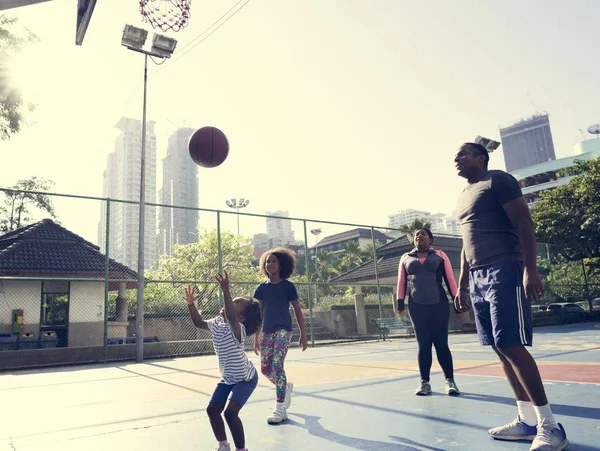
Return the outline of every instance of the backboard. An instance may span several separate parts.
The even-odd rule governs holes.
[[[96,4],[96,0],[77,0],[77,12],[76,35],[76,45],[81,46],[83,42],[88,26]]]
[[[5,10],[23,6],[33,5],[33,4],[45,2],[50,0],[0,0],[0,10]]]
[[[76,40],[76,45],[81,46],[83,42],[88,26],[96,4],[96,0],[77,0]],[[49,1],[52,0],[0,0],[0,11],[7,10],[18,7],[27,6]]]

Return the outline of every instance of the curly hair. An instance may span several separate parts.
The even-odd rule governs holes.
[[[260,260],[260,271],[261,275],[268,277],[268,274],[266,270],[266,262],[269,255],[275,254],[279,262],[280,268],[280,277],[283,279],[288,279],[294,273],[296,265],[296,256],[293,250],[285,248],[276,248],[269,250],[262,254]]]
[[[257,332],[262,323],[262,318],[259,303],[251,297],[245,297],[249,302],[246,310],[244,314],[245,318],[243,324],[246,330],[246,335],[250,336]]]

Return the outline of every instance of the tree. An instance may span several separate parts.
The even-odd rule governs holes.
[[[425,228],[431,229],[432,225],[431,222],[424,221],[420,218],[416,218],[409,224],[402,225],[398,230],[402,233],[408,236],[412,239],[412,235],[416,229]]]
[[[346,272],[356,267],[361,265],[364,261],[364,255],[361,251],[359,243],[356,241],[348,241],[342,245],[344,253],[339,260],[337,267],[337,271],[341,274]]]
[[[576,161],[572,172],[578,174],[567,184],[554,189],[541,192],[539,201],[532,210],[532,216],[536,226],[536,233],[539,241],[550,243],[562,246],[564,255],[568,260],[577,261],[587,258],[600,258],[600,158],[588,161]]]
[[[0,140],[7,140],[14,134],[19,132],[24,121],[24,109],[33,110],[34,105],[24,102],[19,91],[10,86],[8,73],[12,55],[20,50],[24,44],[38,41],[38,38],[28,30],[25,30],[25,36],[18,36],[13,30],[16,22],[16,18],[10,18],[0,14]]]
[[[157,281],[150,284],[145,291],[144,301],[149,307],[162,305],[161,311],[165,310],[164,305],[166,300],[174,299],[177,310],[179,304],[184,307],[182,290],[184,285],[196,284],[200,291],[200,308],[214,313],[218,312],[221,306],[218,285],[213,282],[214,275],[218,272],[219,268],[218,238],[216,229],[203,233],[199,238],[198,242],[184,245],[176,245],[172,256],[164,256],[160,259],[158,270],[149,274],[148,278]],[[254,264],[253,248],[245,237],[223,231],[221,235],[221,249],[222,269],[228,272],[231,282],[231,291],[233,296],[252,295],[255,287],[261,280],[259,273]]]
[[[595,298],[600,296],[600,275],[597,269],[593,268],[586,268],[586,277],[584,277],[582,262],[568,261],[562,253],[558,253],[551,256],[549,260],[543,261],[540,266],[545,268],[548,272],[546,279],[547,284],[544,296],[541,303],[562,302],[568,301],[571,302],[585,300],[586,298],[590,301]]]
[[[42,211],[48,213],[54,220],[56,217],[53,202],[49,195],[41,193],[43,191],[49,191],[55,182],[39,177],[35,176],[30,179],[24,179],[17,181],[17,183],[11,187],[12,191],[2,191],[5,197],[3,206],[0,206],[0,232],[5,233],[29,224],[32,220],[30,208],[32,206]]]

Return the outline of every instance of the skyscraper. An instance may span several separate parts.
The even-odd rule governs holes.
[[[107,156],[107,166],[103,176],[103,197],[119,200],[139,202],[140,192],[141,144],[141,135],[142,123],[138,120],[122,117],[115,127],[121,131],[115,142],[115,150]],[[114,259],[132,268],[137,267],[138,245],[139,205],[117,202],[110,202],[109,257]],[[149,121],[146,125],[146,144],[145,189],[146,203],[156,203],[156,137],[154,133],[154,121]],[[157,262],[156,237],[156,207],[147,206],[145,217],[145,268],[153,268]],[[107,205],[103,203],[98,231],[99,245],[105,252]]]
[[[167,154],[163,161],[163,185],[160,191],[160,204],[171,205],[198,208],[198,184],[197,180],[198,166],[191,161],[188,152],[188,140],[195,130],[191,128],[179,128],[169,138],[168,143]],[[186,244],[196,242],[198,238],[198,223],[199,215],[198,210],[179,209],[162,207],[159,212],[158,248],[161,255],[172,255],[175,244]]]
[[[432,214],[427,211],[412,209],[406,209],[389,216],[388,217],[388,227],[397,229],[404,225],[412,224],[413,220],[419,219],[425,222],[430,222],[432,231],[443,230],[443,215],[437,214]]]
[[[266,218],[266,222],[267,234],[269,241],[273,247],[283,246],[291,244],[296,244],[296,241],[294,237],[294,233],[291,227],[291,220],[285,218],[289,218],[289,213],[285,211],[266,212],[267,216],[276,216],[283,219],[273,218]]]
[[[512,124],[505,127],[500,127],[500,133],[504,156],[506,169],[508,173],[523,168],[555,159],[555,151],[553,143],[548,114],[538,114],[526,119],[522,119]]]

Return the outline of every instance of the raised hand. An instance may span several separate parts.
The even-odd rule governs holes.
[[[229,288],[229,278],[226,270],[225,272],[224,270],[223,274],[217,273],[214,278],[217,280],[222,291],[224,291]]]
[[[197,300],[199,299],[199,295],[195,295],[196,291],[195,287],[190,286],[186,286],[188,287],[185,287],[185,300],[188,305],[194,305]]]

